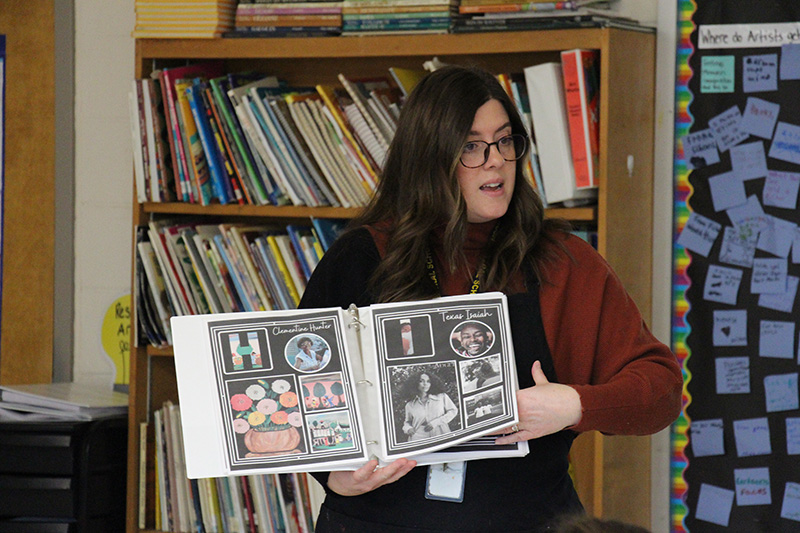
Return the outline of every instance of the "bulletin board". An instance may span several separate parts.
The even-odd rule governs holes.
[[[795,0],[680,0],[679,5],[679,32],[676,115],[674,309],[673,346],[684,368],[684,411],[673,429],[673,531],[800,532],[800,403],[798,396],[800,309],[796,300],[800,269],[800,210],[797,203],[800,186],[800,3]]]

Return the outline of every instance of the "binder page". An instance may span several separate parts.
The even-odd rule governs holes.
[[[512,425],[518,421],[516,398],[517,382],[506,298],[502,293],[493,292],[473,295],[446,297],[426,301],[371,305],[368,327],[362,331],[363,345],[371,347],[371,363],[375,365],[379,388],[377,408],[382,418],[381,459],[388,461],[401,457],[417,457],[467,442]],[[443,454],[441,460],[424,457],[427,462],[444,462],[469,458],[496,457],[502,451],[524,456],[527,450],[516,446],[503,450],[493,444],[494,437],[488,437],[483,446],[464,449],[463,455],[458,452]]]
[[[187,469],[190,478],[258,473],[307,471],[354,468],[366,461],[368,456],[356,397],[351,348],[347,344],[341,308],[237,313],[172,317],[176,370],[185,444]]]

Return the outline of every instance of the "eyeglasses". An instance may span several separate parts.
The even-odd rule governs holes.
[[[527,146],[527,136],[519,134],[514,134],[504,137],[493,143],[488,143],[484,141],[470,141],[465,144],[460,155],[460,161],[462,165],[468,168],[477,168],[483,166],[488,160],[490,152],[492,146],[496,146],[499,153],[505,161],[515,161],[521,159],[525,154]]]

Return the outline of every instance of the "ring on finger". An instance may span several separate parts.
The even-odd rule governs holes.
[[[511,431],[514,433],[519,432],[520,429],[518,424],[515,424],[511,427]]]

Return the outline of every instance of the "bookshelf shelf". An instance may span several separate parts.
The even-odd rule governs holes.
[[[389,67],[420,68],[423,61],[436,57],[446,63],[476,64],[497,72],[522,72],[524,67],[559,59],[559,51],[578,48],[600,50],[600,117],[599,192],[596,206],[547,209],[546,215],[597,227],[598,249],[614,269],[647,319],[651,312],[652,210],[655,42],[654,33],[613,28],[578,29],[464,34],[272,39],[137,39],[134,76],[147,78],[154,69],[213,59],[221,59],[229,72],[248,70],[277,75],[292,85],[338,84],[337,75],[369,77],[386,74]],[[650,524],[650,496],[648,480],[650,475],[650,439],[645,437],[603,437],[595,432],[579,436],[572,450],[576,487],[589,514],[619,518],[645,526]],[[164,400],[177,401],[173,354],[170,348],[133,347],[131,354],[127,516],[127,532],[153,531],[155,493],[152,461],[147,462],[146,475],[139,479],[139,423],[147,421]],[[351,219],[359,209],[222,205],[203,206],[179,203],[134,204],[132,225],[137,228],[154,218],[208,217],[220,220],[299,221],[310,217]],[[145,494],[144,530],[139,528],[139,491]]]

